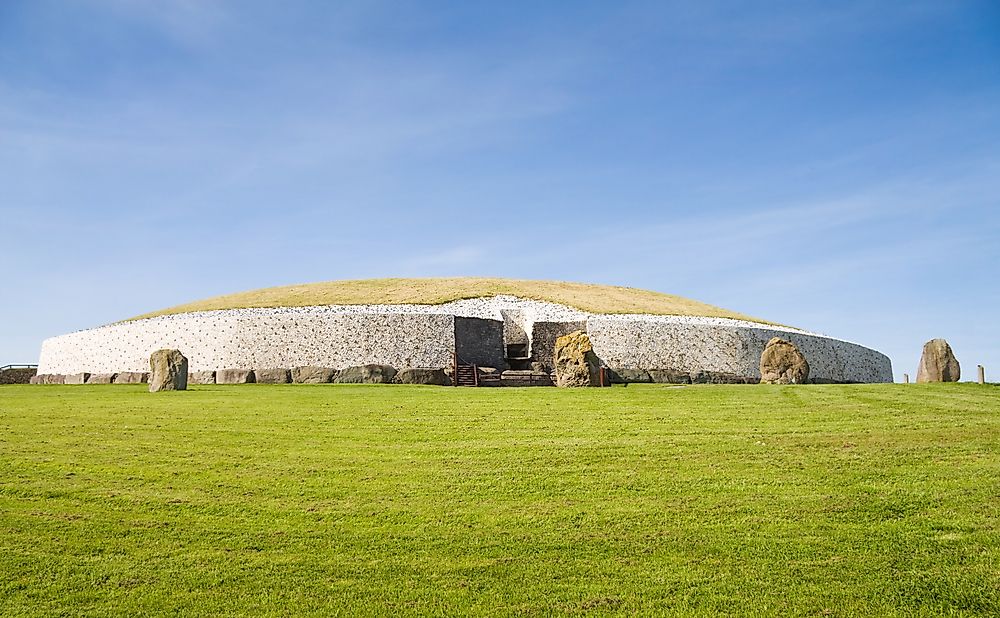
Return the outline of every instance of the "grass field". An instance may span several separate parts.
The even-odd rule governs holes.
[[[557,303],[600,314],[617,313],[721,317],[761,322],[765,321],[732,311],[683,297],[635,288],[554,281],[467,277],[451,278],[394,278],[333,281],[267,288],[209,298],[138,316],[133,319],[188,312],[243,308],[378,304],[439,304],[462,299],[508,295]]]
[[[883,616],[1000,615],[1000,387],[956,385],[614,387],[609,389],[460,389],[374,385],[209,386],[151,396],[142,386],[0,386],[0,615],[143,615],[147,614],[414,615],[714,615]]]

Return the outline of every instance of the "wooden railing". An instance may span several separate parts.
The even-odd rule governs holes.
[[[0,371],[4,371],[10,369],[37,369],[38,365],[34,364],[7,364],[9,365],[0,366]]]

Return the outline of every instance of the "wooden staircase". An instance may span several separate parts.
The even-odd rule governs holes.
[[[479,386],[478,373],[478,368],[474,365],[465,365],[456,363],[455,368],[455,386],[466,386],[475,387]]]

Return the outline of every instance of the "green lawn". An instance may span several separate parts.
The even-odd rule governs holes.
[[[1000,387],[960,385],[614,387],[609,389],[468,389],[365,385],[209,386],[152,395],[142,386],[0,386],[0,615],[270,614],[275,615],[477,615],[726,614],[826,616],[1000,615]]]

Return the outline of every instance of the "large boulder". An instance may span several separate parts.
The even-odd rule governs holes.
[[[216,384],[224,385],[225,384],[248,384],[256,382],[253,370],[237,369],[223,369],[216,371]]]
[[[111,373],[104,373],[102,374],[91,374],[88,378],[86,382],[88,384],[112,384],[117,374]]]
[[[366,364],[368,365],[350,367],[340,370],[333,380],[336,383],[344,384],[348,383],[352,384],[365,383],[363,384],[392,383],[397,372],[393,367],[385,365],[375,364]]]
[[[947,382],[958,382],[961,375],[960,365],[947,341],[943,339],[934,339],[924,344],[916,379],[916,383]]]
[[[149,374],[145,372],[120,372],[116,374],[113,383],[116,384],[134,384],[147,383],[149,378]]]
[[[808,382],[810,369],[809,365],[804,356],[792,342],[774,336],[767,344],[762,354],[760,362],[761,383],[772,384],[803,384]]]
[[[307,383],[311,384],[332,382],[337,373],[335,369],[323,367],[309,366],[296,367],[291,370],[291,378],[293,383]]]
[[[82,373],[70,374],[66,375],[64,379],[64,384],[81,385],[86,384],[91,374],[86,372],[80,372]]]
[[[450,386],[452,381],[443,368],[404,368],[396,374],[396,381],[403,384],[416,384],[429,385]]]
[[[188,359],[177,349],[162,349],[153,352],[150,358],[149,392],[155,392],[173,390],[186,390],[187,386],[188,366]]]
[[[597,357],[593,350],[589,336],[583,330],[578,330],[566,335],[558,337],[555,342],[553,359],[556,375],[556,385],[560,387],[577,387],[600,386],[600,365]]]
[[[287,384],[290,380],[290,370],[281,368],[269,368],[267,369],[254,369],[254,374],[256,382],[262,384]]]

